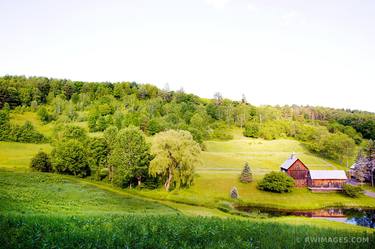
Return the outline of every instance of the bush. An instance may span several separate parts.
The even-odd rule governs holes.
[[[343,187],[343,190],[346,195],[353,198],[357,198],[361,196],[363,192],[363,189],[359,186],[354,186],[349,184],[345,184]]]
[[[9,114],[7,111],[2,110],[0,113],[0,141],[12,141],[16,142],[35,143],[39,143],[47,141],[44,135],[36,131],[34,127],[30,121],[26,121],[22,126],[10,123]]]
[[[13,123],[10,127],[9,134],[9,139],[8,141],[22,142],[27,143],[41,143],[46,141],[46,139],[43,134],[42,134],[36,130],[30,121],[26,121],[23,126],[13,125]]]
[[[259,133],[260,127],[259,123],[254,122],[250,122],[245,125],[243,135],[247,137],[259,138]]]
[[[32,158],[30,166],[32,169],[43,172],[50,172],[52,168],[51,167],[51,162],[49,157],[48,154],[42,151],[40,151]]]
[[[294,182],[293,178],[282,172],[272,172],[267,174],[266,174],[262,180],[258,183],[258,189],[271,192],[275,192],[279,193],[286,192],[291,192],[293,187],[294,187]]]
[[[98,176],[99,180],[103,180],[105,178],[109,176],[109,169],[107,168],[103,168],[99,170],[98,171]]]
[[[45,124],[46,124],[52,121],[54,118],[50,113],[49,115],[48,109],[47,111],[46,107],[43,106],[38,109],[37,114],[44,125]]]

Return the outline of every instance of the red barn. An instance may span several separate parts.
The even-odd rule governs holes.
[[[309,173],[308,180],[308,184],[309,188],[313,191],[335,191],[342,190],[343,186],[346,182],[347,178],[346,174],[344,170],[310,170]]]
[[[295,183],[297,187],[305,187],[307,186],[308,174],[309,170],[306,166],[301,160],[297,158],[295,154],[293,153],[290,158],[287,159],[281,166],[281,172],[285,172],[295,180]]]

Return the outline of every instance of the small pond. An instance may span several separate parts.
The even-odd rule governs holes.
[[[236,208],[237,210],[246,212],[250,213],[254,213],[270,217],[291,216],[301,216],[315,218],[321,218],[336,221],[357,225],[371,228],[375,228],[375,209],[348,208],[339,208],[337,207],[313,210],[298,211],[292,210],[284,210],[264,208],[254,207],[241,206]]]

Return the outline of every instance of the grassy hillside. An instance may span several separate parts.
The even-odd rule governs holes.
[[[37,214],[58,214],[63,215],[70,214],[100,215],[109,214],[127,214],[131,213],[150,214],[175,214],[176,210],[152,201],[148,201],[128,195],[120,195],[97,188],[91,185],[76,181],[72,178],[65,177],[60,175],[34,172],[25,173],[23,172],[16,172],[0,171],[0,211],[8,213]]]
[[[271,193],[258,190],[256,187],[256,181],[262,178],[263,175],[271,171],[279,171],[282,163],[289,157],[291,152],[296,152],[303,162],[311,169],[323,169],[328,170],[339,169],[348,170],[345,166],[327,160],[310,153],[300,142],[294,140],[286,139],[275,140],[269,141],[261,139],[254,139],[242,137],[237,133],[234,140],[224,141],[207,141],[205,144],[207,149],[202,154],[202,166],[197,169],[197,175],[194,185],[188,189],[177,190],[167,193],[163,190],[144,190],[135,192],[150,197],[160,199],[172,200],[187,203],[212,207],[217,206],[220,201],[231,201],[229,194],[230,189],[234,186],[238,187],[241,203],[248,205],[295,209],[310,209],[333,206],[358,206],[375,207],[375,199],[370,198],[365,196],[357,199],[350,198],[340,193],[313,193],[304,188],[300,189],[294,189],[293,193],[283,194]],[[238,179],[243,166],[246,161],[249,163],[254,175],[255,181],[249,184],[240,183]]]
[[[107,184],[66,176],[47,173],[30,172],[28,166],[30,159],[39,149],[50,150],[49,145],[24,144],[0,142],[0,148],[3,153],[0,159],[0,229],[1,235],[0,244],[7,248],[48,248],[52,247],[67,248],[77,247],[84,248],[111,248],[129,246],[129,248],[255,248],[259,247],[263,248],[298,247],[300,242],[306,248],[331,248],[332,243],[305,243],[304,239],[312,237],[356,237],[363,238],[363,242],[342,244],[340,248],[372,248],[374,239],[370,229],[323,220],[294,217],[288,217],[265,219],[243,218],[227,214],[215,209],[198,206],[199,204],[216,205],[221,199],[227,199],[227,187],[237,183],[238,171],[229,171],[220,166],[221,160],[217,162],[220,167],[213,171],[208,169],[209,161],[205,159],[202,168],[198,169],[199,176],[191,189],[172,192],[166,195],[164,191],[133,191],[117,189]],[[239,186],[241,197],[260,202],[268,195],[255,189],[254,184]],[[273,196],[274,203],[277,198],[285,197],[284,204],[299,196],[307,199],[316,194],[298,191],[292,195]],[[168,201],[155,201],[138,197],[134,195],[148,195],[153,198],[168,199],[176,201],[191,202],[194,206]],[[208,142],[206,154],[216,153],[210,144],[217,146],[217,142]],[[290,140],[278,142],[296,147],[295,141]],[[198,216],[219,216],[226,219],[194,217]],[[277,168],[277,159],[267,170]],[[326,198],[330,200],[336,195],[327,194]],[[233,147],[238,145],[238,140],[233,140]],[[266,148],[268,144],[258,144]],[[240,160],[237,156],[233,156],[234,160]],[[254,171],[259,167],[253,165]],[[251,141],[245,138],[242,142]],[[233,169],[241,169],[236,165]],[[224,142],[227,146],[231,142]],[[228,146],[229,152],[232,146]],[[250,153],[256,153],[256,149]]]
[[[229,191],[234,185],[238,188],[242,204],[258,206],[264,206],[280,208],[301,209],[310,209],[333,206],[352,206],[375,207],[375,199],[364,196],[356,199],[347,197],[340,193],[312,193],[306,189],[295,189],[292,193],[284,194],[278,194],[261,191],[256,188],[256,183],[264,174],[273,170],[278,171],[281,164],[289,157],[291,152],[296,152],[310,169],[345,169],[345,166],[326,160],[312,154],[298,141],[287,139],[274,140],[270,141],[258,139],[245,138],[235,133],[235,139],[227,141],[206,141],[207,150],[202,153],[202,165],[196,170],[197,174],[194,185],[188,189],[184,189],[166,192],[162,189],[154,190],[131,190],[133,194],[140,195],[154,199],[174,201],[213,208],[217,207],[221,201],[232,201],[229,197]],[[40,145],[0,142],[0,166],[10,169],[27,170],[30,158],[40,149],[50,150],[49,145]],[[254,175],[255,182],[248,184],[239,183],[238,178],[245,161],[249,162]]]
[[[51,146],[48,144],[28,144],[24,143],[4,142],[0,142],[0,168],[11,170],[28,170],[31,158],[40,150],[47,152],[51,151]]]

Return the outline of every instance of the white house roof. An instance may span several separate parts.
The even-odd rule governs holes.
[[[299,159],[295,157],[291,157],[287,159],[281,166],[281,168],[285,169],[286,170],[287,170]]]
[[[346,174],[344,170],[310,170],[310,175],[311,179],[339,179],[346,180],[347,178]]]

